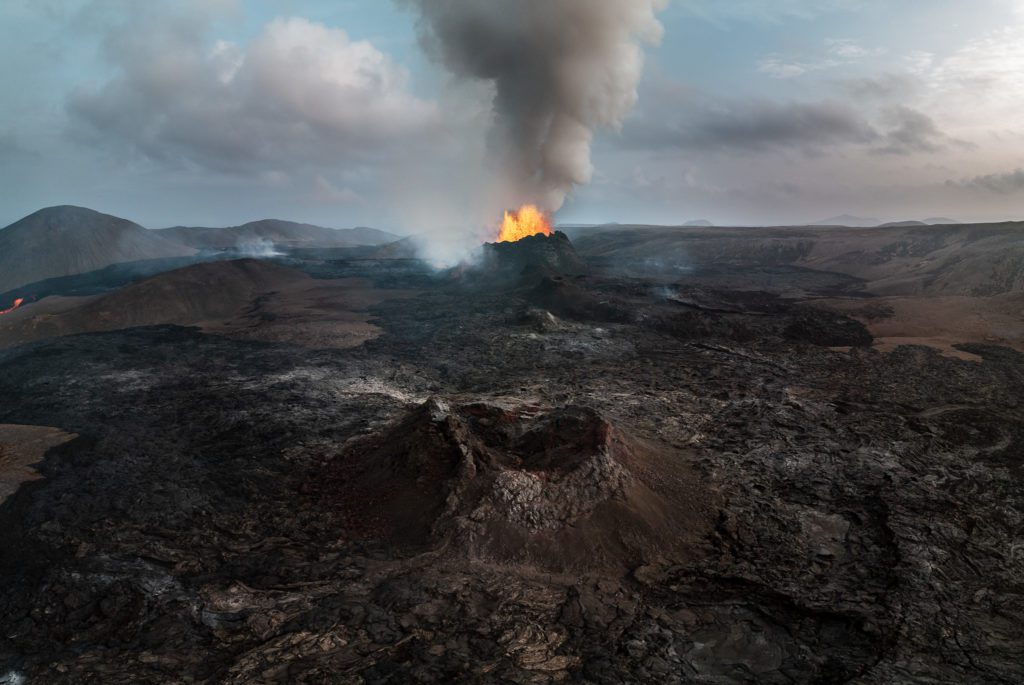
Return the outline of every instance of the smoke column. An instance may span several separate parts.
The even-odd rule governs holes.
[[[659,42],[663,30],[655,14],[665,6],[665,0],[396,0],[419,9],[421,40],[429,54],[458,77],[493,82],[495,89],[492,150],[499,172],[501,201],[508,207],[531,201],[552,212],[559,209],[573,186],[590,182],[593,173],[590,150],[595,130],[602,127],[618,129],[636,102],[644,59],[642,44]]]

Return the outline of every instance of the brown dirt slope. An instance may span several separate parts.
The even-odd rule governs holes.
[[[40,475],[31,466],[41,461],[47,450],[65,443],[78,436],[51,427],[0,424],[0,503],[15,492],[22,482],[39,479]]]
[[[199,326],[209,331],[248,338],[329,347],[346,347],[376,336],[377,328],[369,324],[366,307],[389,297],[402,295],[400,291],[379,292],[357,279],[330,281],[316,280],[299,271],[260,260],[246,259],[200,264],[168,272],[99,297],[79,298],[48,298],[0,317],[0,348],[50,337],[164,324]]]

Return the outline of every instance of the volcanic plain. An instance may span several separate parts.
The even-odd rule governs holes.
[[[1024,676],[1024,225],[739,229],[606,226],[485,247],[478,262],[439,270],[395,247],[318,245],[293,238],[260,260],[167,246],[127,270],[46,271],[39,283],[7,283],[32,297],[0,323],[0,682],[61,683],[1020,683]]]

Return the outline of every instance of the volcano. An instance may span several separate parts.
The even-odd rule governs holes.
[[[162,237],[130,221],[84,208],[71,206],[58,206],[39,210],[0,231],[0,293],[45,279],[90,272],[119,263],[194,255],[195,249]]]
[[[578,255],[572,243],[566,234],[560,231],[556,231],[550,236],[539,234],[523,238],[513,242],[486,243],[483,247],[482,271],[490,277],[504,280],[527,277],[576,276],[587,274],[588,269],[586,262]]]
[[[710,529],[714,498],[687,465],[686,455],[668,448],[650,445],[618,429],[595,410],[579,406],[548,408],[504,402],[468,402],[432,398],[381,432],[357,443],[337,459],[332,471],[353,534],[381,537],[408,548],[440,547],[457,556],[505,562],[530,562],[554,569],[629,568],[654,558],[692,553],[698,539]]]

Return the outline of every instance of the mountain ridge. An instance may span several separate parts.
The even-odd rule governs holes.
[[[400,236],[376,229],[365,227],[357,227],[349,229],[335,229],[310,224],[277,219],[261,219],[236,226],[220,227],[177,226],[156,230],[155,233],[197,249],[245,249],[264,240],[276,246],[295,247],[332,247],[377,246],[400,240]]]
[[[195,253],[194,249],[163,237],[127,219],[72,205],[59,205],[38,210],[0,230],[0,292],[45,279],[85,273],[123,262],[189,256]]]

